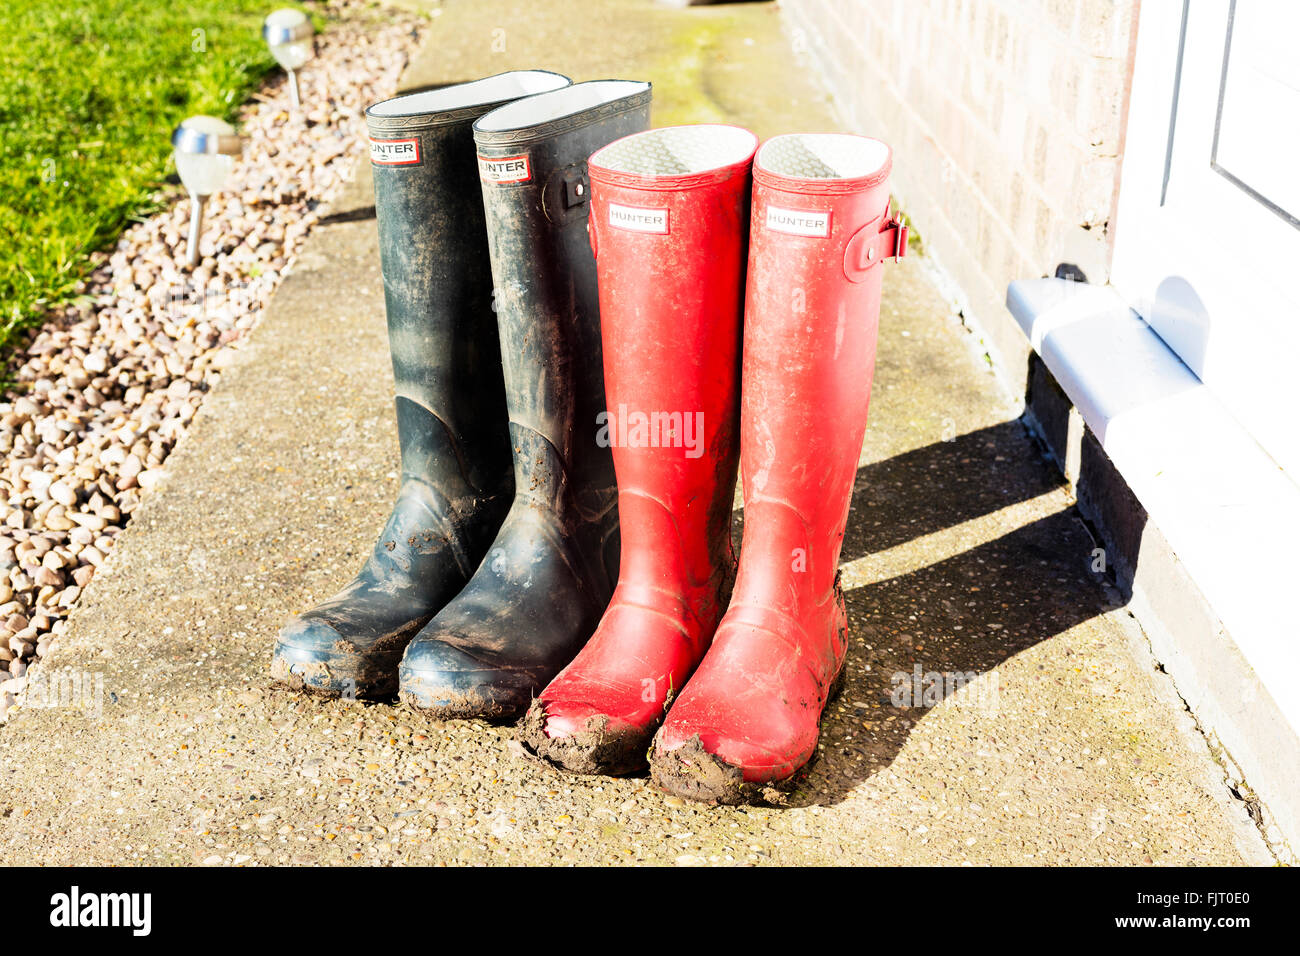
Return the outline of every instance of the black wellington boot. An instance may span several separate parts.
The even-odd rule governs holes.
[[[610,450],[598,444],[597,415],[606,408],[594,260],[586,228],[589,192],[585,161],[597,148],[649,126],[650,85],[638,81],[593,81],[509,104],[483,117],[474,126],[495,283],[514,466],[514,502],[484,561],[466,586],[410,643],[400,666],[401,696],[406,703],[440,717],[508,718],[526,709],[533,695],[575,656],[594,630],[612,594],[618,571],[617,491]]]
[[[367,110],[389,338],[396,383],[396,404],[402,475],[398,498],[369,559],[354,580],[338,595],[295,618],[281,632],[273,654],[272,677],[296,687],[331,695],[382,697],[396,694],[398,663],[408,641],[462,588],[480,562],[510,506],[513,482],[504,390],[487,239],[472,133],[472,122],[504,102],[570,85],[568,78],[546,71],[521,71],[383,101]]]

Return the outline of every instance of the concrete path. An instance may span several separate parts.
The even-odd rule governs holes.
[[[285,280],[267,317],[166,465],[170,477],[150,496],[80,603],[54,660],[41,667],[104,682],[103,711],[86,715],[70,707],[26,708],[0,731],[0,862],[57,864],[483,862],[1257,864],[1270,862],[1241,802],[1233,800],[1190,718],[1148,655],[1142,634],[1092,569],[1094,545],[1057,478],[1016,421],[1017,410],[914,258],[889,268],[873,407],[844,552],[853,641],[847,690],[827,714],[820,762],[786,808],[710,809],[663,797],[643,780],[568,778],[523,758],[508,727],[427,720],[400,707],[307,699],[270,688],[267,671],[274,634],[287,617],[335,591],[363,561],[396,489],[396,451],[376,240],[365,168]],[[656,84],[656,122],[735,121],[761,133],[835,127],[829,101],[793,57],[772,3],[672,11],[638,0],[523,5],[499,0],[445,2],[407,87],[464,80],[517,67],[543,66],[582,77],[648,78]],[[936,692],[925,674],[959,674]]]

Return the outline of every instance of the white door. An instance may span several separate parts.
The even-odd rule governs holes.
[[[1133,83],[1122,171],[1111,282],[1294,480],[1300,482],[1300,52],[1300,0],[1146,0],[1141,5]]]

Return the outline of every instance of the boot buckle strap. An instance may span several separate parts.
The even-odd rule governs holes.
[[[590,195],[590,184],[585,164],[571,164],[552,173],[543,186],[542,207],[546,218],[553,223],[562,224],[580,216],[586,216]]]
[[[872,270],[886,259],[892,258],[896,261],[906,254],[908,230],[899,213],[891,216],[888,207],[883,215],[860,229],[849,241],[846,247],[844,263],[844,271],[847,278],[854,283],[864,281]]]

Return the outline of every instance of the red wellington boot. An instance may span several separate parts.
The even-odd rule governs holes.
[[[736,570],[730,528],[738,455],[740,351],[751,160],[758,141],[749,131],[729,126],[703,125],[659,129],[629,136],[594,153],[588,165],[591,184],[591,236],[596,255],[608,411],[598,424],[612,448],[617,481],[621,536],[620,578],[609,606],[588,644],[536,699],[521,727],[521,741],[533,752],[573,772],[620,774],[644,768],[646,751],[668,702],[682,688],[708,647],[728,599]]]
[[[744,332],[741,427],[744,527],[736,588],[710,650],[666,718],[650,754],[652,779],[663,789],[687,798],[734,804],[758,796],[764,787],[789,781],[814,755],[822,712],[842,671],[847,645],[847,618],[837,567],[866,421],[875,354],[883,259],[903,254],[906,229],[888,213],[890,149],[880,141],[842,134],[801,134],[775,137],[756,154]]]

